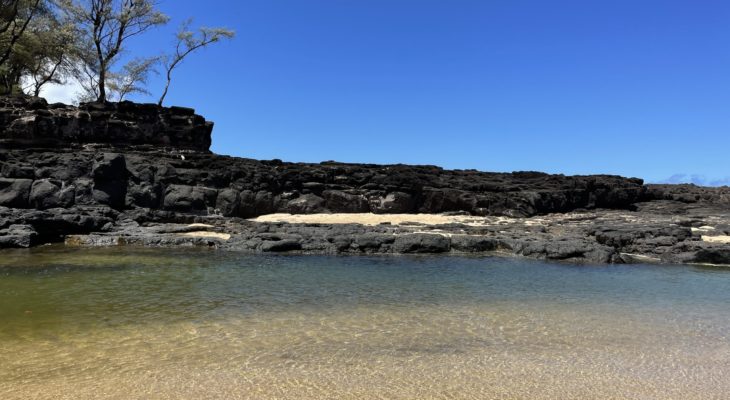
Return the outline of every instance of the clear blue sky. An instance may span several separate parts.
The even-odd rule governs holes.
[[[133,42],[133,51],[150,55],[170,44],[175,26],[186,17],[194,16],[196,25],[225,26],[237,31],[237,38],[194,55],[178,70],[167,104],[191,106],[215,123],[213,152],[253,158],[316,162],[333,159],[352,162],[437,164],[448,168],[472,168],[491,171],[535,170],[569,174],[613,173],[659,181],[676,174],[687,174],[674,180],[688,180],[695,173],[710,182],[730,175],[730,2],[694,0],[531,1],[405,0],[219,0],[197,1],[163,0],[159,7],[173,18],[170,25]]]

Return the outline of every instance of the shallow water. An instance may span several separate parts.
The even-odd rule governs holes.
[[[572,266],[504,258],[252,256],[204,250],[135,249],[131,248],[91,249],[53,247],[0,252],[0,399],[196,398],[307,399],[443,399],[727,399],[730,392],[730,271],[681,266]]]

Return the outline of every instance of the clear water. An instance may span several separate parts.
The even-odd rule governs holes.
[[[202,250],[136,249],[75,249],[51,248],[0,252],[0,399],[177,399],[182,398],[325,399],[728,399],[730,394],[730,270],[676,266],[571,266],[503,258],[254,256]]]

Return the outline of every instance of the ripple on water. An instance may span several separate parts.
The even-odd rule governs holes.
[[[730,309],[730,274],[679,267],[635,266],[567,266],[507,259],[439,257],[350,258],[344,257],[255,257],[222,252],[134,249],[56,249],[3,253],[0,272],[0,399],[192,398],[343,398],[584,399],[588,398],[643,399],[722,399],[730,390]]]

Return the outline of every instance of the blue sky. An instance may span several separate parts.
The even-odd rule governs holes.
[[[730,1],[632,1],[344,0],[273,0],[199,1],[163,0],[159,7],[172,17],[171,24],[131,43],[130,53],[153,54],[169,46],[177,23],[194,16],[196,25],[225,26],[237,31],[237,38],[193,55],[178,69],[167,103],[193,107],[215,123],[213,152],[244,157],[314,162],[333,160],[356,162],[428,164],[493,171],[535,170],[569,174],[607,173],[641,177],[651,181],[704,179],[705,183],[728,181],[730,165],[726,160],[730,146]],[[157,94],[160,82],[156,79],[150,87]]]

